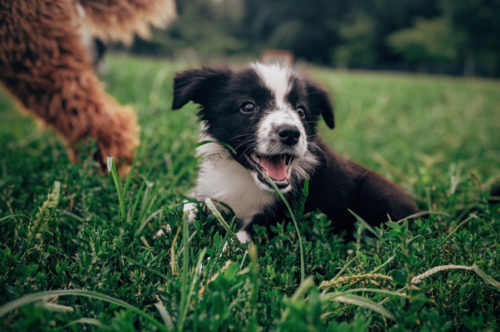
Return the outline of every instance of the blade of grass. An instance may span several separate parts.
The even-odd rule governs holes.
[[[213,201],[209,198],[208,197],[205,201],[206,206],[208,207],[211,212],[221,224],[227,232],[231,232],[230,227],[220,213],[213,203]]]
[[[394,315],[386,309],[381,305],[375,302],[364,297],[352,294],[343,294],[329,299],[329,301],[333,301],[351,304],[371,310],[378,313],[383,316],[394,321],[395,319]]]
[[[266,180],[273,188],[276,193],[285,205],[290,214],[296,230],[299,242],[300,258],[301,267],[300,265],[301,274],[301,285],[305,279],[304,253],[303,246],[303,242],[297,221],[290,205],[286,199],[283,194],[272,180],[266,173],[259,170],[260,174],[263,175]]]
[[[62,305],[55,303],[47,302],[43,301],[40,303],[35,305],[49,311],[58,312],[73,312],[74,310],[74,308],[69,306]]]
[[[181,278],[181,294],[180,309],[178,330],[181,331],[182,329],[181,324],[181,317],[185,316],[184,312],[187,305],[187,285],[189,262],[189,230],[188,219],[187,215],[183,215],[183,226],[182,230],[183,248],[183,262]]]
[[[161,303],[155,303],[154,305],[158,311],[164,322],[166,327],[170,330],[173,330],[174,328],[172,320],[170,315],[163,304]]]
[[[129,257],[125,256],[123,256],[123,258],[131,263],[140,267],[146,269],[156,275],[166,280],[168,280],[168,278],[166,275],[159,271],[155,269],[149,267],[143,264],[142,264],[135,260]]]
[[[334,277],[333,280],[334,280],[341,276],[346,270],[357,258],[359,257],[355,256],[349,260],[341,269]]]
[[[236,155],[237,154],[235,149],[230,145],[226,143],[220,141],[208,140],[207,140],[199,142],[196,146],[198,147],[211,143],[213,143],[221,145],[227,148],[232,153]]]
[[[216,258],[211,262],[211,267],[209,271],[208,275],[213,275],[215,269],[217,265],[225,250],[226,245],[228,242],[229,238],[235,236],[234,234],[233,227],[235,223],[237,217],[233,217],[230,224],[229,225],[230,232],[226,232],[225,236],[224,237],[219,246],[214,246],[214,255],[212,255]],[[246,256],[247,252],[245,252]],[[235,243],[239,243],[239,240],[238,242]]]
[[[314,282],[312,277],[310,276],[302,282],[294,293],[290,299],[293,301],[295,301],[305,296],[305,295],[310,288],[314,286]],[[288,317],[290,313],[290,309],[286,308],[282,315],[281,320],[282,323],[285,322]],[[280,330],[282,329],[277,329]]]
[[[183,331],[183,327],[191,299],[191,298],[194,293],[194,289],[198,280],[200,273],[200,268],[207,249],[208,248],[204,248],[199,255],[197,263],[193,271],[193,275],[190,287],[183,307],[181,307],[181,313],[179,317],[178,330],[179,331]]]
[[[327,293],[321,294],[320,298],[324,301],[330,301],[334,299],[335,297],[347,294],[364,292],[371,293],[375,293],[382,294],[390,296],[394,296],[406,298],[410,298],[406,293],[402,293],[397,291],[389,291],[384,289],[370,288],[357,288],[353,289],[349,289],[344,291],[338,292]]]
[[[9,215],[2,218],[0,218],[0,223],[4,222],[2,221],[7,221],[8,219],[12,219],[16,220],[16,217],[22,217],[27,218],[27,216],[23,214],[17,214],[13,215]]]
[[[259,272],[258,253],[256,245],[253,243],[251,243],[248,249],[248,255],[250,259],[251,277],[251,285],[250,302],[253,309],[252,316],[256,318],[257,312],[258,291],[259,289]]]
[[[420,283],[424,279],[436,273],[443,271],[451,270],[455,269],[472,271],[476,273],[481,279],[494,287],[498,290],[500,290],[500,282],[497,281],[483,271],[475,264],[469,266],[449,264],[449,265],[436,266],[427,271],[412,278],[411,283],[416,284]]]
[[[159,209],[154,212],[143,221],[137,229],[135,233],[134,232],[134,236],[136,236],[140,235],[140,234],[146,225],[146,224],[163,211],[163,208]]]
[[[173,276],[177,275],[177,272],[175,267],[176,265],[175,246],[176,243],[181,230],[184,228],[178,227],[177,231],[172,241],[171,247],[170,249],[171,259],[170,263],[172,274]]]
[[[364,279],[380,279],[392,281],[393,280],[391,276],[387,276],[382,274],[372,273],[367,273],[363,274],[355,274],[347,276],[334,278],[335,279],[327,280],[323,281],[319,286],[320,289],[325,289],[334,288],[347,283],[352,283],[357,282]]]
[[[135,215],[141,195],[140,194],[146,189],[144,189],[146,185],[146,181],[144,181],[139,188],[139,190],[135,193],[136,195],[136,197],[133,204],[131,208],[129,204],[129,209],[127,214],[127,218],[126,222],[128,223],[132,220]]]
[[[70,296],[70,295],[87,297],[111,303],[129,310],[134,313],[150,322],[162,331],[169,331],[166,327],[155,319],[138,308],[122,300],[103,294],[93,291],[78,289],[74,289],[70,290],[60,290],[46,291],[29,294],[0,306],[0,317],[2,317],[11,311],[19,308],[27,304],[43,300],[49,297],[62,296]]]
[[[443,245],[457,232],[459,228],[468,222],[473,219],[479,219],[477,215],[475,214],[470,214],[466,219],[461,222],[454,228],[450,231],[449,231],[447,236],[442,240],[440,245],[442,246]]]
[[[33,220],[29,222],[28,228],[28,232],[27,237],[30,244],[34,239],[40,237],[42,232],[47,228],[49,223],[52,218],[53,214],[59,203],[60,195],[60,185],[61,185],[59,181],[55,181],[52,190],[47,197],[47,198],[39,209]]]
[[[375,273],[394,260],[395,256],[394,254],[393,256],[389,257],[385,262],[371,271],[370,273]]]
[[[135,169],[136,165],[137,158],[134,158],[132,161],[131,167],[125,181],[123,189],[124,195],[126,195],[132,179],[132,175]]]
[[[125,213],[125,209],[124,194],[121,185],[121,181],[119,176],[117,170],[114,160],[112,157],[108,157],[107,160],[107,168],[109,173],[111,173],[112,177],[118,196],[120,211],[120,220],[124,222]]]
[[[359,222],[375,236],[380,240],[382,241],[383,240],[380,234],[375,231],[364,219],[359,216],[354,212],[352,210],[348,209],[348,210]]]
[[[485,281],[485,282],[490,284],[498,290],[500,290],[500,282],[497,281],[483,271],[475,264],[473,264],[472,268],[475,273]]]
[[[77,319],[70,322],[62,326],[53,329],[52,331],[58,331],[65,330],[69,327],[76,324],[82,324],[93,325],[99,328],[105,328],[105,325],[100,321],[96,319],[92,318],[87,318],[83,318]]]

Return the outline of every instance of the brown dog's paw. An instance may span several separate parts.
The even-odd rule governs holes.
[[[130,166],[135,155],[135,151],[139,143],[139,126],[138,126],[135,112],[131,109],[127,107],[121,107],[119,111],[113,112],[112,116],[107,124],[100,126],[97,139],[98,150],[96,154],[95,158],[100,164],[103,171],[107,169],[107,157],[113,157],[117,166],[118,171],[121,176],[126,175],[130,170]]]

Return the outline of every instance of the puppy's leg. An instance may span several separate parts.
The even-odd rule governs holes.
[[[246,230],[242,229],[240,229],[236,234],[237,237],[241,243],[245,243],[251,240],[251,236],[250,235]]]
[[[388,215],[394,221],[402,219],[418,212],[418,208],[412,199],[405,193],[403,189],[394,183],[387,180],[373,171],[368,171],[360,185],[358,197],[354,211],[367,222],[372,225],[377,225],[388,220]]]
[[[198,211],[198,207],[196,203],[185,201],[184,203],[183,212],[184,216],[187,216],[189,224],[193,224],[193,223],[196,218],[197,213]]]
[[[134,151],[139,142],[138,137],[139,130],[134,112],[129,108],[120,106],[112,97],[106,94],[95,74],[77,30],[78,24],[73,1],[56,1],[16,0],[0,5],[0,53],[0,80],[22,108],[33,113],[45,124],[54,129],[63,139],[67,145],[70,158],[75,162],[75,147],[77,142],[93,138],[97,140],[99,151],[97,158],[104,170],[107,156],[115,157],[121,173],[126,173],[134,155]]]
[[[185,200],[183,210],[183,215],[187,217],[189,224],[192,224],[196,218],[198,212],[199,206],[198,204]],[[251,240],[251,237],[249,232],[243,228],[239,229],[236,234],[236,235],[241,243],[245,243]],[[203,201],[206,196],[201,196],[192,193],[200,191],[195,190],[188,196],[199,201]],[[227,210],[224,206],[218,206],[221,208]],[[250,224],[244,222],[241,224],[245,225]]]

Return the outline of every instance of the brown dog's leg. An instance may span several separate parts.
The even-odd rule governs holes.
[[[134,156],[134,151],[139,142],[135,113],[129,108],[121,106],[104,91],[93,70],[78,32],[78,22],[73,1],[64,0],[52,1],[28,0],[0,2],[0,80],[24,109],[35,114],[43,123],[55,129],[67,144],[69,157],[74,161],[76,143],[94,137],[97,141],[99,152],[97,158],[104,168],[107,156],[115,157],[120,167],[121,172],[125,173]]]
[[[171,0],[78,0],[83,11],[82,19],[86,25],[92,30],[93,35],[105,41],[112,40],[120,41],[126,44],[131,44],[135,34],[147,39],[150,35],[150,25],[159,28],[164,28],[176,15],[175,1]]]

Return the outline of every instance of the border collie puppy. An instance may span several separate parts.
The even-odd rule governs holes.
[[[241,228],[237,235],[242,242],[249,240],[250,224],[257,223],[264,224],[284,218],[285,207],[272,187],[260,173],[266,173],[287,198],[300,191],[305,180],[309,179],[309,193],[305,206],[307,211],[319,209],[333,221],[337,230],[353,231],[355,219],[348,208],[374,226],[388,220],[389,216],[393,220],[404,218],[418,211],[414,202],[400,187],[372,171],[340,156],[330,150],[316,133],[317,120],[321,115],[330,129],[334,128],[333,110],[327,93],[317,85],[303,78],[289,68],[276,65],[265,65],[256,63],[238,71],[205,68],[185,71],[177,74],[174,81],[174,92],[173,109],[179,109],[191,100],[200,105],[199,117],[202,122],[200,141],[208,140],[222,142],[232,147],[234,152],[223,144],[209,143],[199,147],[198,152],[202,159],[196,186],[190,195],[197,200],[214,199],[225,203],[232,209],[239,221]],[[185,210],[194,220],[196,205],[186,204]]]

